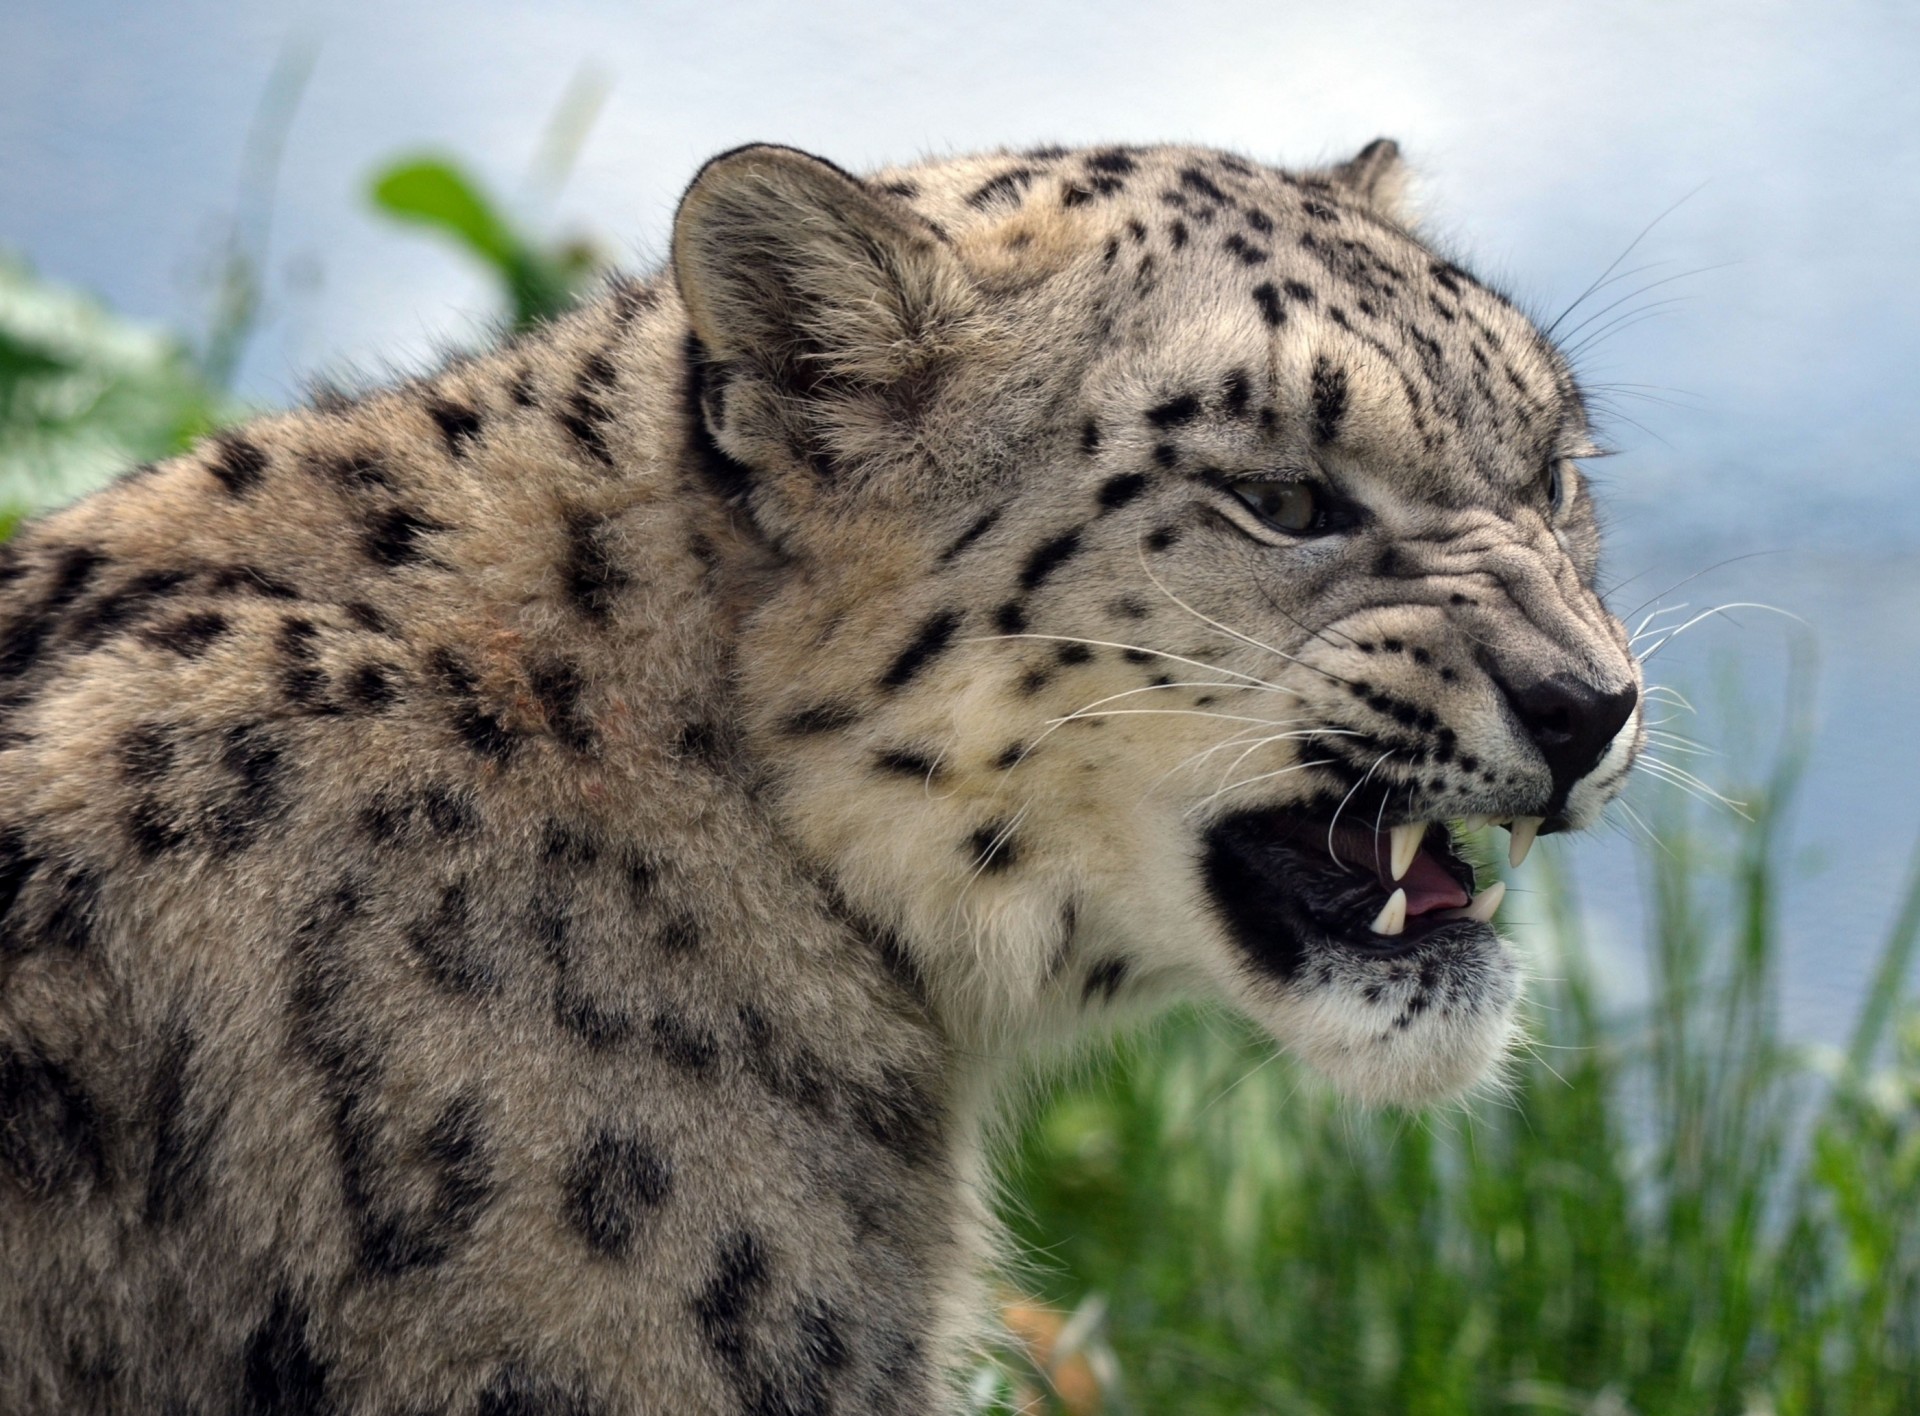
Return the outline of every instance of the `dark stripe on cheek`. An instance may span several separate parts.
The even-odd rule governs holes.
[[[904,686],[948,648],[961,619],[960,612],[944,609],[930,617],[923,625],[915,637],[899,654],[880,681],[880,686],[887,690],[895,690]]]
[[[1058,568],[1082,549],[1080,528],[1075,528],[1044,543],[1032,552],[1021,572],[1020,583],[1023,590],[1031,591],[1048,579]]]
[[[1311,387],[1313,432],[1316,443],[1332,443],[1337,438],[1348,404],[1348,384],[1346,372],[1332,364],[1323,356],[1316,359],[1312,372]]]

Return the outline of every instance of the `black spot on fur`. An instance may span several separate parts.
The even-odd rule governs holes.
[[[699,922],[693,915],[682,912],[670,916],[661,923],[654,940],[663,951],[671,954],[684,955],[697,951],[701,946],[703,937]]]
[[[989,532],[1006,510],[1004,505],[994,507],[982,514],[960,537],[941,554],[940,562],[944,564],[951,562]]]
[[[1264,321],[1269,327],[1277,327],[1285,321],[1285,311],[1276,288],[1271,281],[1263,281],[1254,287],[1252,293]]]
[[[983,874],[1001,874],[1013,868],[1018,862],[1018,843],[1008,822],[996,821],[978,828],[967,838],[966,849],[976,868]]]
[[[1246,413],[1251,396],[1251,382],[1245,370],[1235,369],[1227,376],[1223,391],[1223,410],[1229,417],[1240,418]]]
[[[357,625],[369,632],[390,636],[394,633],[392,626],[380,610],[368,602],[355,600],[342,603],[342,608]]]
[[[241,1408],[245,1416],[334,1416],[339,1409],[329,1389],[330,1369],[314,1348],[309,1331],[309,1316],[304,1306],[284,1289],[276,1294],[268,1315],[249,1336],[243,1350]]]
[[[365,711],[378,712],[391,705],[399,695],[399,671],[393,666],[376,662],[369,662],[356,667],[347,676],[344,687],[345,696],[350,704]]]
[[[454,732],[474,753],[502,763],[511,756],[518,744],[519,735],[498,716],[484,710],[479,699],[477,682],[469,666],[451,650],[440,648],[429,656],[429,666],[447,693],[455,699],[451,722]]]
[[[162,1228],[179,1222],[200,1209],[211,1177],[212,1154],[229,1102],[209,1094],[199,1068],[198,1039],[185,1022],[177,1019],[171,1024],[152,1070],[145,1111],[152,1119],[154,1137],[142,1213],[146,1224]]]
[[[1194,420],[1201,411],[1201,400],[1191,392],[1179,395],[1148,410],[1145,415],[1147,421],[1155,427],[1162,429],[1184,425]]]
[[[1313,436],[1318,443],[1330,444],[1336,439],[1347,407],[1348,387],[1346,372],[1322,356],[1316,358],[1311,375],[1311,396]]]
[[[389,569],[417,563],[433,563],[418,542],[423,535],[447,531],[450,527],[427,516],[412,507],[396,506],[383,509],[368,517],[361,539],[362,552],[376,564]]]
[[[1089,417],[1082,426],[1080,445],[1082,452],[1090,456],[1097,453],[1101,444],[1101,431],[1096,420]]]
[[[646,1214],[666,1201],[672,1189],[672,1169],[657,1149],[640,1136],[602,1127],[577,1151],[563,1179],[567,1221],[594,1252],[610,1259],[629,1255]]]
[[[431,1196],[423,1203],[405,1204],[393,1193],[399,1177],[386,1173],[394,1164],[376,1138],[379,1123],[350,1094],[335,1110],[346,1201],[358,1233],[361,1266],[371,1278],[389,1278],[443,1264],[469,1232],[495,1193],[487,1149],[483,1107],[475,1095],[458,1096],[442,1107],[417,1142],[422,1161],[416,1168],[430,1177]]]
[[[516,1364],[509,1363],[498,1368],[479,1394],[473,1416],[601,1416],[602,1408],[577,1384],[564,1384],[549,1376],[531,1372]]]
[[[605,519],[577,510],[568,513],[566,520],[567,547],[562,568],[563,582],[568,599],[581,613],[596,621],[604,621],[610,616],[617,596],[631,581],[630,575],[618,563],[605,542]]]
[[[915,636],[897,656],[879,682],[881,688],[891,691],[904,687],[948,648],[963,618],[959,611],[949,609],[936,612],[924,622]]]
[[[260,484],[268,465],[268,456],[255,442],[237,435],[227,434],[213,438],[212,455],[206,468],[221,484],[229,496],[238,498],[248,495]]]
[[[1177,526],[1168,525],[1157,528],[1148,534],[1144,542],[1147,550],[1151,552],[1159,552],[1167,550],[1177,543],[1180,537],[1180,530]]]
[[[166,624],[151,627],[140,636],[153,647],[171,652],[188,659],[196,659],[205,653],[211,644],[226,633],[230,626],[226,617],[216,612],[196,612]]]
[[[1285,292],[1289,299],[1301,304],[1310,305],[1316,303],[1316,296],[1311,287],[1296,279],[1289,279],[1284,284]]]
[[[143,571],[119,587],[76,610],[68,621],[67,630],[76,646],[84,648],[98,644],[117,631],[140,621],[157,609],[160,604],[185,589],[192,578],[190,572],[174,569]]]
[[[1017,600],[1010,600],[999,606],[995,613],[995,626],[1000,633],[1007,635],[1023,634],[1028,628],[1028,620],[1023,603]]]
[[[126,730],[119,738],[117,749],[123,770],[130,781],[142,784],[150,784],[170,773],[175,761],[175,748],[171,732],[165,725],[156,723],[140,723]],[[0,888],[0,912],[4,911],[6,900],[4,890]],[[4,872],[0,870],[0,880],[4,880]]]
[[[717,1242],[714,1271],[693,1302],[694,1315],[707,1344],[730,1369],[743,1369],[747,1356],[748,1324],[751,1311],[760,1299],[769,1281],[769,1262],[761,1241],[750,1230],[723,1235]]]
[[[782,733],[794,736],[811,736],[841,730],[859,721],[860,714],[854,707],[841,703],[822,703],[803,708],[787,716],[780,724]]]
[[[548,730],[554,738],[572,751],[584,753],[594,749],[596,736],[590,723],[581,715],[580,700],[584,686],[577,666],[569,660],[553,659],[541,662],[532,669],[529,680],[532,691],[541,708]]]
[[[718,772],[729,770],[738,748],[737,732],[729,723],[700,720],[686,724],[676,738],[674,756],[694,761],[710,770]]]
[[[312,621],[302,616],[290,616],[283,620],[275,642],[279,651],[296,660],[312,660],[318,656],[313,642],[319,632]]]
[[[1148,487],[1148,477],[1139,473],[1129,473],[1115,476],[1107,480],[1100,489],[1097,500],[1104,511],[1116,510],[1137,498]]]
[[[1091,170],[1121,176],[1129,175],[1136,170],[1135,160],[1125,152],[1116,149],[1097,152],[1087,157],[1086,166]]]
[[[451,456],[458,458],[464,457],[472,445],[479,440],[482,430],[482,418],[478,411],[471,406],[445,399],[433,399],[427,403],[427,412],[439,431]]]
[[[142,858],[152,859],[184,843],[187,837],[185,825],[172,813],[151,798],[140,798],[129,808],[126,821],[129,836]]]
[[[905,1073],[885,1068],[876,1083],[854,1082],[846,1084],[847,1106],[856,1124],[877,1144],[899,1156],[906,1164],[918,1166],[934,1159],[940,1126],[937,1106]]]
[[[89,1181],[96,1186],[105,1185],[108,1169],[104,1122],[94,1101],[68,1067],[34,1050],[0,1044],[0,1164],[34,1199],[46,1199]]]
[[[1022,197],[1034,174],[1031,168],[1019,167],[1000,174],[987,181],[968,196],[968,204],[976,209],[983,209],[999,201],[1011,199],[1017,201]]]
[[[672,1011],[660,1011],[653,1016],[650,1028],[653,1049],[657,1055],[674,1066],[689,1072],[701,1072],[710,1065],[718,1054],[719,1042],[711,1030],[692,1023],[682,1014]]]
[[[936,779],[938,772],[938,763],[935,759],[915,750],[904,748],[894,748],[877,751],[874,755],[875,767],[883,773],[903,776],[924,782]]]
[[[1171,471],[1178,466],[1179,459],[1178,449],[1171,443],[1164,442],[1156,444],[1153,450],[1153,457],[1156,464]]]
[[[1056,570],[1079,553],[1082,548],[1081,528],[1075,528],[1050,539],[1031,552],[1021,570],[1019,583],[1023,591],[1031,592],[1051,577]]]
[[[1220,205],[1231,205],[1230,200],[1226,193],[1202,172],[1198,168],[1190,166],[1181,170],[1180,179],[1183,187],[1195,192]]]
[[[1176,219],[1170,223],[1168,230],[1172,246],[1176,249],[1180,249],[1188,243],[1190,236],[1189,229],[1184,220]]]
[[[204,813],[203,830],[207,847],[217,855],[226,855],[252,845],[260,828],[282,817],[288,805],[282,779],[285,762],[285,744],[273,730],[259,723],[234,724],[225,731],[219,761],[228,777],[209,799]]]
[[[1097,999],[1109,1002],[1124,984],[1130,972],[1130,967],[1126,958],[1112,957],[1099,962],[1088,972],[1083,991],[1083,1001],[1091,1002]]]
[[[1250,266],[1261,264],[1269,258],[1269,252],[1254,245],[1236,232],[1226,237],[1222,247],[1243,263]]]
[[[1056,658],[1060,664],[1071,666],[1085,664],[1093,659],[1094,653],[1090,646],[1080,643],[1066,643],[1058,646],[1056,650]]]
[[[443,888],[438,906],[431,913],[409,924],[404,935],[407,943],[437,986],[458,996],[493,992],[499,984],[497,972],[489,961],[474,949],[472,904],[466,881],[457,881]]]

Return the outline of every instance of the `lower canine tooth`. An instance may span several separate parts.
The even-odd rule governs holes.
[[[1425,834],[1425,823],[1416,823],[1396,826],[1391,829],[1390,858],[1390,878],[1396,881],[1404,877],[1418,854]]]
[[[1462,830],[1470,834],[1482,830],[1492,824],[1492,818],[1485,814],[1471,814],[1462,819]]]
[[[1462,917],[1484,923],[1491,923],[1507,891],[1505,882],[1496,882],[1474,897],[1471,902],[1462,912]]]
[[[1510,827],[1511,835],[1509,853],[1510,866],[1517,869],[1527,857],[1544,819],[1539,817],[1515,817]]]
[[[1372,932],[1380,935],[1393,936],[1403,933],[1407,916],[1407,897],[1404,889],[1395,889],[1371,925]]]

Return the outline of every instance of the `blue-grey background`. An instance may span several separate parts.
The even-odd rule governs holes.
[[[246,135],[277,62],[305,53],[314,61],[280,160],[271,218],[267,320],[241,368],[240,392],[260,405],[291,401],[312,373],[416,368],[447,343],[472,339],[490,310],[490,291],[443,250],[370,214],[366,175],[401,149],[444,149],[469,161],[541,230],[590,232],[640,267],[660,259],[676,194],[706,155],[754,138],[806,146],[853,168],[979,146],[1111,140],[1207,142],[1290,163],[1341,157],[1381,132],[1398,138],[1418,170],[1425,231],[1466,264],[1551,318],[1662,214],[1621,268],[1644,268],[1582,309],[1629,297],[1581,333],[1627,316],[1578,357],[1587,381],[1604,386],[1613,458],[1596,466],[1612,511],[1610,566],[1623,610],[1710,566],[1670,601],[1767,601],[1814,627],[1818,729],[1799,824],[1786,970],[1789,1027],[1805,1037],[1837,1037],[1856,1003],[1919,827],[1920,746],[1912,726],[1920,627],[1920,513],[1915,493],[1920,286],[1913,273],[1920,190],[1920,8],[1855,0],[1816,4],[1180,3],[979,0],[965,7],[891,6],[871,1],[622,4],[612,0],[349,0],[295,7],[235,0],[12,0],[0,9],[0,247],[140,318],[181,329],[203,326],[213,252],[238,203]],[[1789,620],[1749,612],[1704,624],[1661,654],[1653,677],[1686,685],[1703,714],[1672,726],[1717,743],[1770,742],[1789,675]],[[1544,845],[1575,869],[1621,995],[1637,991],[1632,850],[1604,835]],[[607,95],[562,192],[528,178],[556,103],[581,77]],[[1687,763],[1732,794],[1759,769],[1754,751]]]

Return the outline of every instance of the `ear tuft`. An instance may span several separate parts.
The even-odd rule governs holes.
[[[1403,224],[1411,224],[1404,198],[1409,174],[1398,145],[1394,140],[1382,137],[1371,142],[1352,158],[1327,173],[1334,185],[1381,216]]]
[[[675,216],[672,268],[696,334],[717,359],[746,363],[783,389],[808,394],[831,384],[881,386],[909,377],[946,348],[970,305],[971,290],[960,266],[932,226],[902,203],[887,199],[834,165],[795,149],[763,144],[736,149],[712,159],[692,181]]]

